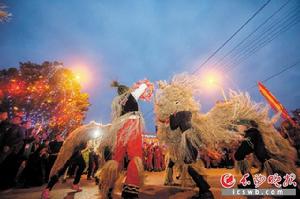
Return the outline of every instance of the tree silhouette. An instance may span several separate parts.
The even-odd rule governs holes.
[[[28,62],[20,64],[19,68],[10,68],[0,71],[0,106],[9,113],[10,118],[14,115],[21,115],[24,121],[29,120],[37,126],[41,126],[45,129],[55,129],[62,133],[68,133],[82,124],[89,106],[88,98],[88,94],[82,93],[80,84],[71,70],[64,67],[62,63],[56,62],[45,62],[41,64],[42,65]]]

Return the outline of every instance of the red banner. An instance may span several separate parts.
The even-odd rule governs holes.
[[[276,98],[261,82],[258,82],[258,88],[260,92],[265,98],[273,109],[277,112],[281,112],[282,119],[283,118],[288,120],[295,126],[296,124],[292,119],[288,112],[285,108]]]

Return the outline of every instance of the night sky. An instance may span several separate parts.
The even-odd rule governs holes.
[[[138,80],[146,78],[152,81],[163,80],[169,80],[174,74],[182,72],[193,72],[219,47],[259,9],[268,0],[193,0],[189,1],[165,0],[133,0],[129,1],[99,0],[8,0],[0,1],[8,6],[7,10],[13,15],[9,22],[0,24],[0,69],[18,66],[19,62],[29,61],[39,63],[46,61],[59,61],[69,68],[85,67],[89,74],[89,82],[83,82],[83,90],[90,95],[91,105],[86,121],[94,120],[105,123],[110,122],[110,104],[117,91],[109,87],[112,80],[117,80],[129,86]],[[232,57],[228,57],[217,65],[218,60],[241,41],[284,4],[286,0],[273,0],[252,20],[220,51],[197,73],[201,79],[213,68],[224,77],[219,83],[227,93],[230,88],[249,92],[255,101],[265,101],[254,86],[257,81],[263,80],[300,60],[300,22],[300,2],[296,0],[291,1],[279,12],[265,24],[265,28],[252,35],[253,40],[252,45],[260,41],[259,36],[264,34],[271,37],[273,33],[264,32],[269,26],[269,31],[276,30],[276,25],[284,29],[284,25],[293,24],[286,31],[282,32],[273,40],[260,49],[249,55],[243,62],[234,64],[234,69],[226,71],[226,63],[234,60],[234,56],[245,55],[242,50],[247,50],[247,46],[233,52]],[[300,107],[300,63],[297,66],[264,83],[289,111]],[[203,90],[200,99],[203,113],[208,111],[218,99],[223,99],[219,89],[214,89],[209,91]],[[152,110],[153,104],[141,102],[141,109],[145,115],[147,132],[154,132],[154,126]]]

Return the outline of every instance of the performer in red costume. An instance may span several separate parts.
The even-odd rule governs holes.
[[[154,167],[153,166],[153,145],[152,143],[148,145],[147,150],[147,170],[149,171],[153,171]]]
[[[162,169],[162,153],[160,148],[157,144],[154,148],[154,170],[157,171],[161,171]]]
[[[143,161],[144,169],[147,170],[147,144],[145,141],[143,144]]]
[[[164,170],[166,169],[165,159],[166,155],[166,147],[164,146],[161,147],[162,157],[162,163],[161,161],[162,167],[161,165],[163,171]]]
[[[117,135],[112,137],[114,143],[112,160],[107,162],[99,173],[100,182],[99,187],[106,198],[112,198],[112,193],[115,181],[117,180],[119,173],[124,168],[124,159],[126,155],[129,161],[127,168],[127,172],[125,182],[122,193],[122,198],[138,198],[139,191],[142,181],[143,164],[142,159],[143,152],[142,147],[143,119],[139,109],[137,101],[140,99],[149,100],[152,94],[153,86],[149,81],[145,80],[139,82],[131,89],[124,85],[120,85],[118,82],[113,82],[112,86],[117,88],[119,96],[116,97],[113,101],[112,107],[113,111],[113,118],[111,132]]]

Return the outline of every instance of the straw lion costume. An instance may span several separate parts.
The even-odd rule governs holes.
[[[159,88],[155,97],[155,109],[158,132],[159,139],[167,144],[171,160],[176,161],[184,161],[188,166],[188,172],[191,176],[193,180],[199,188],[199,195],[195,198],[214,198],[209,189],[210,187],[199,170],[194,166],[199,150],[217,151],[222,147],[230,147],[237,146],[245,140],[235,130],[233,130],[239,120],[252,120],[256,122],[268,153],[271,159],[266,162],[265,166],[267,169],[268,173],[272,173],[272,169],[281,170],[287,173],[295,172],[295,151],[288,143],[285,139],[283,139],[273,126],[274,121],[268,117],[268,107],[251,101],[248,94],[240,93],[231,91],[229,98],[226,102],[217,103],[208,113],[204,114],[200,113],[200,105],[195,99],[198,89],[198,77],[190,75],[184,73],[174,76],[170,83],[159,81]],[[174,164],[168,164],[167,173]]]
[[[42,193],[42,198],[46,199],[50,198],[50,192],[53,187],[58,181],[60,177],[64,174],[69,166],[74,162],[78,163],[78,167],[75,178],[73,183],[72,188],[77,191],[81,191],[81,189],[78,185],[83,171],[85,167],[85,164],[81,152],[86,146],[86,143],[90,140],[94,139],[98,139],[101,144],[104,145],[108,142],[110,134],[110,125],[104,125],[93,122],[91,122],[88,124],[80,127],[71,132],[64,142],[59,152],[56,160],[51,170],[50,175],[50,179],[47,186]]]

